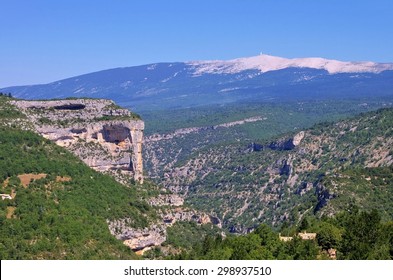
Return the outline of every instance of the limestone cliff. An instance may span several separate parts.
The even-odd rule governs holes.
[[[143,171],[142,150],[144,123],[138,116],[125,109],[119,107],[109,100],[89,99],[69,99],[65,100],[35,101],[12,101],[12,103],[25,113],[34,125],[36,131],[46,138],[55,142],[55,143],[68,149],[82,159],[86,164],[95,169],[102,172],[109,171],[118,171],[133,176],[136,181],[143,182]]]

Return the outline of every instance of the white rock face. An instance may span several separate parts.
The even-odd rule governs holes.
[[[305,135],[304,131],[302,131],[300,132],[294,136],[293,141],[292,141],[294,146],[298,146],[301,142]]]
[[[101,172],[119,170],[122,172],[133,176],[136,181],[143,182],[143,168],[142,151],[144,122],[138,119],[133,119],[131,112],[116,106],[111,100],[76,99],[71,100],[31,101],[13,101],[13,104],[22,110],[35,126],[36,131],[46,138],[71,151],[84,161],[87,165]]]
[[[132,220],[128,218],[115,220],[111,221],[107,219],[108,226],[110,231],[117,239],[122,240],[124,244],[133,250],[138,251],[155,246],[160,245],[167,239],[167,228],[172,226],[176,221],[191,221],[195,222],[199,225],[208,224],[214,224],[220,228],[222,227],[221,221],[219,218],[191,209],[178,207],[176,208],[169,208],[161,212],[162,221],[145,228],[141,229],[134,228],[131,226]]]
[[[290,59],[266,55],[260,55],[258,56],[241,58],[225,61],[216,60],[210,61],[196,61],[188,62],[188,64],[194,67],[196,76],[206,73],[216,74],[235,73],[247,70],[258,70],[263,73],[292,67],[301,68],[309,68],[325,70],[331,74],[342,73],[379,73],[386,70],[393,70],[393,63],[358,62],[346,62],[321,58],[298,58]]]

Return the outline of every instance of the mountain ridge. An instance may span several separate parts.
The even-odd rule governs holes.
[[[328,59],[318,57],[296,58],[291,59],[280,57],[263,54],[258,55],[260,56],[247,57],[228,60],[196,61],[190,63],[191,65],[195,65],[197,68],[197,73],[236,73],[247,70],[259,70],[263,73],[270,71],[274,71],[287,68],[308,68],[326,70],[331,74],[342,73],[379,73],[388,70],[393,70],[393,63],[379,63],[368,61],[361,61],[351,62]]]
[[[295,99],[299,100],[362,96],[368,97],[390,95],[393,84],[393,64],[378,64],[370,62],[349,63],[322,59],[307,59],[293,60],[268,56],[267,55],[227,61],[221,61],[158,63],[139,66],[117,68],[90,73],[41,85],[19,86],[0,89],[1,92],[10,92],[15,97],[25,99],[46,99],[76,97],[85,97],[105,99],[111,99],[123,106],[139,112],[159,109],[178,108],[189,108],[207,105],[225,104],[243,101],[270,101]],[[350,73],[340,73],[341,69],[349,69]],[[353,69],[359,69],[366,72],[355,73]],[[277,69],[273,71],[266,71],[270,69]]]

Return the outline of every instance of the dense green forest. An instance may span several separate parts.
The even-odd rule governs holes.
[[[244,235],[228,235],[225,239],[220,235],[207,235],[199,242],[191,242],[178,254],[168,259],[221,259],[226,260],[285,259],[304,260],[327,259],[331,258],[356,260],[369,259],[377,259],[388,260],[393,259],[393,221],[383,222],[379,213],[376,209],[369,212],[361,211],[354,206],[332,218],[324,217],[320,219],[305,219],[297,226],[290,226],[284,224],[280,233],[293,238],[288,241],[281,241],[278,233],[265,224],[261,224],[251,233]],[[305,240],[299,237],[298,232],[316,233],[316,238]],[[172,239],[174,244],[181,242],[181,236],[178,232]],[[329,249],[335,249],[335,257],[328,254]],[[160,257],[159,251],[155,251],[155,257]]]

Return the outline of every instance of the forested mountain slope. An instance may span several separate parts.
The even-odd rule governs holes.
[[[356,117],[334,123],[322,123],[304,131],[283,135],[282,137],[267,141],[210,146],[195,152],[187,159],[176,163],[174,167],[164,170],[162,177],[165,186],[184,195],[187,203],[197,208],[213,213],[223,220],[225,226],[234,232],[244,232],[260,223],[265,222],[278,227],[284,222],[298,223],[304,215],[331,215],[353,203],[366,210],[377,208],[385,219],[391,219],[393,214],[393,181],[392,174],[393,152],[393,109],[382,109],[377,111],[362,114]]]
[[[130,176],[128,183],[120,183],[113,177],[94,171],[68,151],[35,133],[33,123],[10,103],[11,98],[0,95],[0,183],[2,198],[0,202],[0,254],[2,259],[130,259],[138,257],[123,242],[134,228],[142,229],[132,241],[136,250],[148,247],[155,248],[147,254],[147,258],[226,259],[313,259],[328,258],[328,249],[338,249],[338,258],[359,259],[388,259],[392,257],[393,175],[393,109],[382,109],[333,123],[321,123],[310,128],[261,141],[248,142],[240,141],[217,145],[207,145],[164,170],[161,179],[164,186],[184,197],[187,206],[181,206],[182,200],[150,183],[133,184]],[[301,229],[316,232],[315,240],[307,241],[296,238],[286,243],[279,240],[277,232],[294,237]],[[224,230],[236,233],[254,232],[243,236],[234,236]],[[230,122],[226,126],[238,125]],[[272,226],[276,232],[264,224]]]
[[[29,130],[31,126],[25,116],[9,103],[9,98],[0,95],[0,192],[6,196],[0,202],[0,259],[128,259],[138,257],[111,234],[106,220],[114,220],[126,217],[131,219],[131,225],[135,227],[145,227],[151,221],[156,219],[156,214],[148,204],[140,199],[147,196],[149,185],[145,184],[141,189],[138,184],[126,186],[117,182],[114,178],[94,171],[65,149]]]

